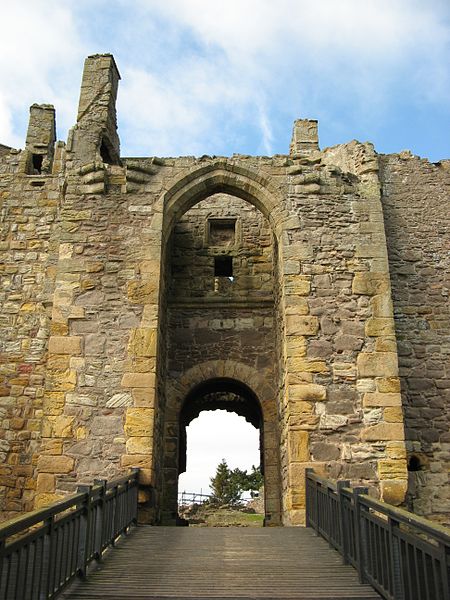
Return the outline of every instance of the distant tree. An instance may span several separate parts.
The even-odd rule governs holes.
[[[243,491],[249,491],[253,497],[263,484],[263,477],[259,467],[252,466],[250,474],[238,468],[230,470],[224,458],[217,467],[215,476],[210,480],[213,493],[213,501],[223,504],[232,504],[237,502],[240,498]]]
[[[252,496],[263,486],[264,482],[263,476],[259,467],[252,466],[252,470],[248,473],[237,468],[232,473],[232,477],[236,478],[242,491],[249,491]]]
[[[239,499],[241,494],[241,490],[235,477],[232,476],[232,470],[231,472],[224,458],[217,467],[215,476],[210,479],[212,492],[212,500],[221,504],[231,504],[236,503]]]

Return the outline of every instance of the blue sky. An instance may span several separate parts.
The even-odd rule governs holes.
[[[321,147],[356,139],[373,141],[378,152],[393,152],[408,148],[414,153],[435,160],[450,157],[450,3],[446,0],[226,0],[167,0],[163,3],[151,0],[22,0],[2,9],[0,37],[2,47],[0,105],[0,142],[17,147],[23,146],[30,103],[52,102],[57,108],[58,137],[64,140],[75,119],[83,61],[88,53],[113,52],[122,76],[118,102],[119,131],[123,155],[248,154],[287,153],[294,118],[318,118]]]
[[[192,0],[19,0],[2,5],[0,28],[0,142],[18,148],[24,145],[29,107],[33,102],[55,104],[59,139],[65,140],[75,122],[84,57],[94,53],[113,52],[122,76],[118,100],[119,133],[124,156],[230,155],[234,153],[268,155],[288,152],[294,118],[318,118],[321,148],[355,139],[372,141],[379,152],[396,152],[406,149],[434,161],[450,156],[450,0]],[[182,487],[190,492],[206,488],[218,462],[224,456],[232,467],[250,468],[257,460],[258,432],[238,417],[227,426],[217,413],[205,413],[190,426],[188,464],[191,474],[182,478]],[[211,446],[222,431],[224,441]]]

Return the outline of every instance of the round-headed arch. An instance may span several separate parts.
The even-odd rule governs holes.
[[[254,205],[269,221],[274,231],[278,230],[277,226],[280,220],[280,211],[281,203],[279,190],[263,175],[255,170],[244,167],[231,160],[222,160],[213,162],[184,174],[177,179],[163,197],[164,214],[163,235],[167,235],[172,229],[174,224],[183,214],[197,203],[216,193],[226,193],[240,198]]]
[[[206,382],[216,381],[233,382],[240,386],[257,399],[260,405],[264,422],[271,419],[275,406],[275,391],[271,383],[261,378],[260,372],[249,366],[233,360],[213,360],[198,364],[186,371],[179,379],[171,381],[168,385],[167,408],[169,419],[178,419],[183,405],[196,389],[202,389]]]

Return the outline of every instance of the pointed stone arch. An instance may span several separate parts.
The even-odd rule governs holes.
[[[167,237],[177,219],[198,202],[216,193],[226,193],[240,198],[253,204],[269,221],[274,232],[279,236],[282,219],[281,211],[282,201],[282,196],[279,189],[262,173],[239,165],[231,159],[215,161],[201,167],[195,167],[174,181],[162,198],[163,222],[163,239]]]

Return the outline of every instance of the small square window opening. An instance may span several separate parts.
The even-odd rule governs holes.
[[[231,256],[218,256],[214,258],[214,277],[226,277],[233,278],[233,265]]]

